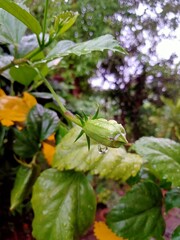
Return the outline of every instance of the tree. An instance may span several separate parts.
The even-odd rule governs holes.
[[[103,93],[107,100],[110,94],[119,106],[121,110],[120,116],[114,113],[119,121],[129,126],[133,133],[129,136],[132,140],[149,133],[154,134],[153,130],[149,131],[146,126],[143,130],[136,123],[143,120],[140,112],[145,112],[143,103],[147,101],[158,107],[164,105],[160,98],[161,95],[171,98],[175,101],[179,93],[179,86],[178,71],[179,61],[175,52],[167,59],[162,59],[158,54],[158,47],[164,39],[172,39],[176,37],[176,32],[179,25],[179,5],[178,1],[153,1],[145,0],[140,3],[137,1],[107,1],[103,0],[99,1],[65,1],[60,4],[56,0],[54,7],[58,6],[62,9],[72,9],[80,13],[77,22],[69,36],[76,41],[96,37],[106,32],[111,33],[116,37],[127,50],[128,54],[124,59],[118,55],[109,53],[109,58],[101,56],[96,73],[92,72],[96,64],[97,66],[97,61],[94,56],[88,55],[81,62],[75,57],[66,60],[66,67],[71,69],[71,79],[75,79],[76,86],[82,94],[82,90],[87,94],[89,91],[89,78],[95,76],[96,81],[98,76],[100,84],[100,93],[104,85],[109,86],[110,91],[106,91]],[[63,71],[59,73],[63,76]],[[65,75],[65,80],[69,77]]]

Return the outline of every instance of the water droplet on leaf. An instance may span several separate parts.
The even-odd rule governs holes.
[[[104,154],[108,151],[108,147],[107,146],[99,145],[98,144],[98,149],[99,153]]]

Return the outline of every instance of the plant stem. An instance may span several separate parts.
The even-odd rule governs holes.
[[[46,0],[45,5],[44,17],[43,26],[43,31],[42,42],[42,46],[44,46],[45,42],[45,36],[46,30],[47,20],[47,16],[48,10],[49,0]]]
[[[28,60],[24,58],[19,58],[21,59],[15,59],[8,64],[1,68],[0,69],[0,74],[6,70],[12,67],[12,66],[19,65],[23,64],[28,62]]]
[[[34,68],[39,75],[42,79],[49,90],[52,94],[54,98],[58,104],[58,105],[60,109],[60,113],[68,120],[75,123],[77,125],[82,126],[81,121],[73,114],[68,110],[65,107],[62,103],[58,96],[55,92],[51,85],[48,81],[42,74],[38,69],[39,68]]]

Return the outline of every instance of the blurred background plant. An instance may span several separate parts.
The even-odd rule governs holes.
[[[178,46],[180,38],[180,27],[179,29],[180,18],[179,1],[164,1],[160,0],[155,2],[146,0],[142,1],[102,1],[73,0],[59,1],[55,0],[51,2],[49,14],[51,17],[61,10],[69,10],[78,11],[80,15],[77,20],[71,31],[66,32],[62,37],[74,40],[78,42],[96,37],[106,33],[111,33],[122,45],[128,52],[127,56],[123,57],[117,54],[109,52],[109,56],[97,53],[84,56],[81,59],[76,56],[65,57],[59,64],[55,66],[51,73],[51,80],[61,84],[71,86],[66,97],[69,106],[76,111],[82,110],[93,111],[87,102],[99,102],[105,115],[120,121],[127,129],[129,142],[135,140],[142,136],[152,135],[157,136],[177,138],[176,134],[171,131],[159,133],[160,128],[163,124],[163,117],[159,118],[158,122],[153,119],[151,115],[157,115],[161,108],[165,109],[167,104],[161,99],[168,98],[176,103],[180,94],[179,68],[180,60],[180,50]],[[41,20],[43,12],[43,4],[41,0],[28,1],[24,1],[29,4],[35,15]],[[166,120],[166,124],[171,125],[171,119],[165,115]],[[163,109],[160,115],[169,114]],[[77,107],[75,104],[74,98],[78,98]],[[173,121],[177,128],[177,121]],[[101,100],[98,96],[102,96]],[[49,24],[51,23],[50,17]]]
[[[155,127],[155,132],[157,137],[162,137],[171,138],[175,140],[180,140],[180,98],[177,98],[176,102],[175,102],[171,99],[166,98],[162,96],[161,95],[161,99],[164,104],[161,108],[157,109],[157,115],[153,115],[149,118],[151,122],[155,124],[156,128]]]

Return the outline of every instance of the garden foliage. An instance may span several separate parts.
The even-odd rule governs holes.
[[[26,6],[17,4],[10,0],[0,0],[0,41],[8,47],[8,54],[1,53],[0,60],[0,73],[7,84],[2,84],[0,92],[0,145],[1,167],[5,166],[9,159],[18,163],[16,175],[11,193],[10,210],[15,212],[24,201],[31,198],[32,208],[34,212],[33,227],[33,236],[38,240],[68,240],[79,239],[90,227],[93,223],[96,211],[96,196],[90,181],[90,176],[97,175],[101,178],[113,179],[119,182],[128,182],[132,187],[119,201],[115,207],[111,209],[107,216],[107,225],[116,235],[118,240],[124,238],[132,240],[147,239],[151,237],[161,240],[165,230],[165,224],[162,214],[162,205],[168,212],[171,208],[180,206],[179,188],[180,184],[179,176],[180,170],[180,144],[172,140],[168,139],[149,137],[143,137],[136,141],[129,153],[125,147],[127,143],[125,130],[122,125],[113,120],[109,121],[98,117],[98,110],[94,116],[88,116],[84,113],[78,116],[67,110],[63,99],[55,93],[54,89],[46,78],[53,67],[57,65],[65,56],[74,55],[80,56],[91,52],[108,50],[126,54],[126,52],[112,36],[108,34],[79,44],[69,40],[62,40],[62,34],[68,30],[76,21],[78,13],[69,11],[61,13],[55,17],[51,27],[47,27],[48,0],[46,0],[43,23],[42,24],[32,16]],[[51,110],[45,103],[38,103],[38,96],[55,103],[55,107]],[[43,84],[51,93],[43,94],[35,91]],[[23,91],[15,91],[14,86],[17,82],[23,86]],[[179,228],[172,234],[175,240],[179,233]],[[167,194],[162,196],[162,190],[168,186]]]

